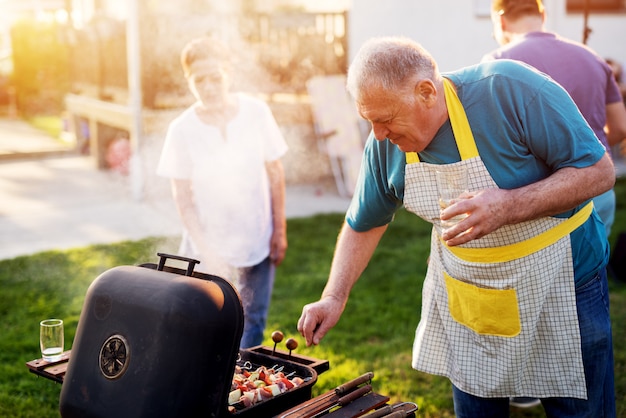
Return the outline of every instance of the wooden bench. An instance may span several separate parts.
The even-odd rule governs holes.
[[[130,139],[131,132],[133,121],[133,114],[129,106],[104,101],[85,96],[69,94],[65,98],[65,104],[69,117],[70,129],[76,136],[76,140],[79,145],[87,139],[89,142],[89,153],[95,160],[97,169],[103,169],[107,167],[106,158],[106,154],[108,143],[105,139],[105,130],[112,128],[119,130],[126,131]],[[80,119],[86,120],[88,131],[88,138],[85,138],[85,133],[83,128],[80,124]]]

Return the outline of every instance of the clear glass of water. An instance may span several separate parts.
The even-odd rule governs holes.
[[[439,197],[439,205],[442,210],[452,205],[460,199],[460,195],[468,190],[468,178],[467,167],[447,167],[444,169],[436,171],[436,178]],[[442,227],[445,229],[452,227],[465,218],[468,214],[461,214],[447,220],[441,222]]]
[[[63,320],[59,319],[47,319],[40,322],[40,346],[43,360],[50,362],[59,361],[64,350],[64,331]]]

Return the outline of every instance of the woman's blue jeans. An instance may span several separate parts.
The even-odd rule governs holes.
[[[588,400],[569,398],[544,398],[540,400],[548,418],[612,418],[616,417],[612,336],[609,309],[608,283],[606,270],[602,270],[596,277],[576,290],[577,309],[581,336],[582,352],[586,381]],[[509,398],[481,398],[466,393],[453,386],[454,407],[457,418],[497,418],[509,416]]]
[[[275,271],[275,267],[268,256],[264,261],[254,266],[238,269],[237,289],[241,298],[244,311],[244,324],[243,335],[240,344],[240,348],[248,348],[262,344],[265,327],[274,283]]]

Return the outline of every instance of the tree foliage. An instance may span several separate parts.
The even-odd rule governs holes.
[[[13,56],[13,78],[17,94],[17,105],[20,112],[27,115],[58,113],[62,108],[64,96],[69,86],[68,57],[67,45],[62,41],[63,27],[54,22],[43,22],[32,19],[25,19],[17,22],[11,29],[11,36]]]

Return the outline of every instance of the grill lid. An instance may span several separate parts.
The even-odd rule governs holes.
[[[161,265],[124,266],[112,268],[97,277],[88,289],[60,396],[60,412],[63,417],[217,417],[227,409],[227,400],[243,328],[243,311],[238,294],[230,283],[216,276],[164,266],[163,257]]]

